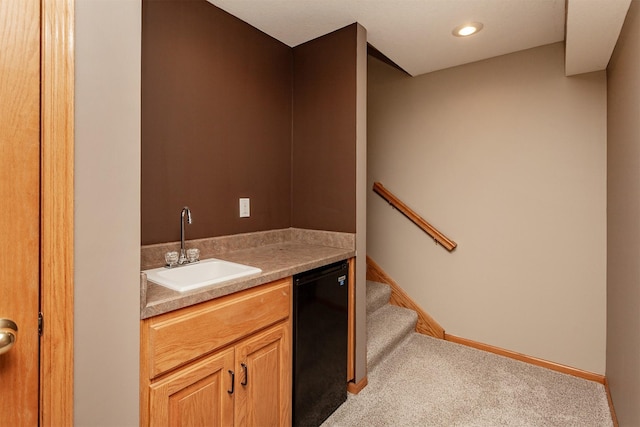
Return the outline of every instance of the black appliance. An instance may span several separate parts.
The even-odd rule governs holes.
[[[293,331],[293,426],[317,427],[347,399],[346,383],[347,379],[348,289],[348,275],[349,265],[346,260],[322,267],[294,276]]]

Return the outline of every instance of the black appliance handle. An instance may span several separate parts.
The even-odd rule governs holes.
[[[348,270],[348,261],[339,262],[341,263],[325,267],[321,267],[317,269],[297,275],[294,278],[295,285],[298,286],[303,285],[310,282],[316,281],[317,279],[325,276],[334,274],[342,270]]]

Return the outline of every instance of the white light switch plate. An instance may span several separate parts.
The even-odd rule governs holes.
[[[240,198],[239,201],[239,215],[241,218],[244,217],[250,217],[250,199],[248,198]]]

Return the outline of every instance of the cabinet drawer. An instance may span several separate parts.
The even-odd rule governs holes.
[[[150,379],[233,342],[289,316],[290,308],[291,278],[287,278],[211,301],[148,319],[143,332],[146,337],[146,343],[148,350],[148,361]]]

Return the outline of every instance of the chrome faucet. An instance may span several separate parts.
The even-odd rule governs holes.
[[[188,224],[192,224],[192,219],[191,212],[188,206],[184,206],[181,212],[181,243],[180,254],[178,262],[179,266],[188,262],[185,247],[185,214]]]

